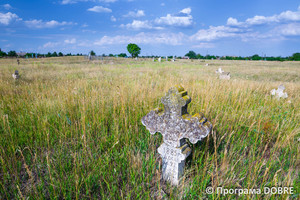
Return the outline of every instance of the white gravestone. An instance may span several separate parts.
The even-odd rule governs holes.
[[[15,80],[19,79],[20,76],[19,75],[18,70],[14,70],[16,71],[12,74],[12,76]]]
[[[223,72],[222,68],[218,68],[220,69],[216,70],[217,75],[219,73],[223,73],[224,71]]]
[[[166,55],[166,61],[168,61],[168,57]]]
[[[277,96],[275,97],[279,99],[282,98],[287,98],[288,96],[286,92],[282,92],[286,89],[285,88],[283,85],[280,85],[277,90],[275,89],[271,90],[271,95],[273,96]]]
[[[150,132],[152,135],[159,131],[163,136],[163,142],[158,149],[158,153],[161,155],[162,161],[162,176],[164,180],[171,182],[172,185],[179,185],[184,173],[185,160],[191,154],[191,148],[187,142],[188,139],[193,144],[194,144],[206,137],[212,129],[212,126],[202,114],[196,114],[192,116],[187,112],[187,107],[191,100],[184,88],[178,86],[176,87],[172,87],[161,100],[162,104],[164,104],[164,108],[158,108],[149,112],[147,115],[142,118],[142,123]]]
[[[230,72],[225,72],[221,69],[223,68],[218,68],[220,69],[216,70],[216,73],[219,74],[219,79],[226,80],[230,80],[231,77]]]
[[[158,62],[161,62],[161,57],[159,57],[158,60]]]

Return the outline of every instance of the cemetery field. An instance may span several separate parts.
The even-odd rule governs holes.
[[[208,60],[177,60],[173,62],[152,62],[152,59],[141,59],[137,60],[117,58],[92,61],[88,61],[82,57],[65,57],[57,58],[20,59],[20,66],[15,59],[0,59],[0,199],[160,199],[165,197],[172,199],[298,199],[300,187],[299,169],[300,163],[299,149],[300,145],[300,62],[234,61]],[[160,105],[160,100],[170,87],[181,84],[193,100],[189,105],[189,113],[202,112],[213,125],[213,130],[206,139],[192,146],[193,151],[186,165],[183,183],[178,188],[161,181],[161,159],[156,150],[162,142],[161,133],[151,135],[141,123],[141,118]],[[217,186],[226,189],[260,189],[262,194],[217,194]],[[293,187],[293,194],[264,194],[264,187]],[[277,87],[283,83],[289,98],[278,100],[270,95],[271,90]],[[231,74],[231,80],[218,80],[215,71],[220,67]],[[20,79],[15,81],[12,77],[13,70],[19,70]],[[216,191],[212,195],[206,192],[207,187],[213,187]]]

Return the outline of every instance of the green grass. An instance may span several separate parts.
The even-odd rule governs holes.
[[[300,96],[300,62],[226,61],[190,61],[186,60],[160,63],[149,60],[114,59],[107,61],[97,61],[89,62],[80,57],[67,58],[23,59],[18,67],[16,60],[0,58],[0,199],[153,199],[162,189],[169,199],[235,199],[237,195],[206,194],[205,189],[211,187],[258,189],[275,186],[294,186],[294,195],[243,195],[240,199],[299,199],[299,180]],[[193,151],[186,165],[184,183],[177,188],[161,181],[161,160],[156,150],[162,141],[162,136],[158,133],[152,136],[141,123],[141,118],[160,104],[160,99],[170,87],[180,83],[192,98],[189,109],[190,115],[202,111],[213,125],[213,131],[206,139],[193,146]],[[285,85],[289,98],[284,100],[277,100],[270,96],[270,90],[282,83]],[[220,68],[231,72],[232,79],[228,81],[221,81],[216,78],[215,70]],[[15,82],[10,76],[16,68],[20,71],[21,79]]]

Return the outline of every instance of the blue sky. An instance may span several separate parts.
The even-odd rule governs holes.
[[[4,51],[14,50],[18,51],[46,53],[54,51],[66,53],[87,53],[92,49],[98,54],[109,54],[128,53],[126,47],[128,43],[135,43],[141,46],[141,55],[172,55],[181,56],[192,50],[203,55],[209,54],[214,55],[248,56],[256,54],[271,56],[288,56],[300,51],[300,2],[295,0],[233,0],[229,1],[223,0],[61,0],[33,0],[29,1],[15,0],[0,0],[0,48]]]

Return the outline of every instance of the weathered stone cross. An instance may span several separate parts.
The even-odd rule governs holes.
[[[187,139],[194,144],[206,137],[212,129],[212,126],[202,114],[189,115],[187,111],[187,107],[191,100],[182,86],[177,86],[169,89],[165,97],[162,97],[161,101],[164,105],[164,108],[158,108],[149,112],[147,115],[142,118],[142,123],[150,132],[152,135],[159,131],[163,136],[163,144],[157,149],[162,158],[162,173],[163,179],[168,181],[177,186],[180,182],[184,172],[185,161],[191,152],[191,148],[187,142]]]

